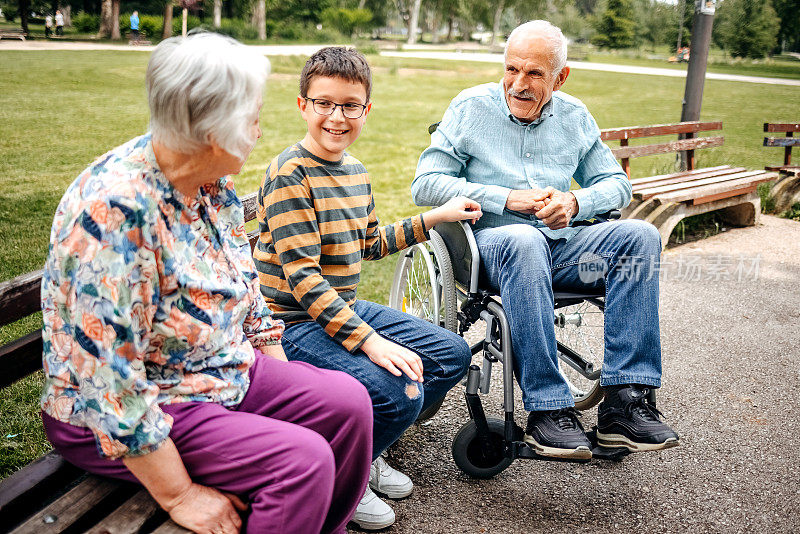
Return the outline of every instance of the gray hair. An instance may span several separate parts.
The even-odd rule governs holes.
[[[515,28],[508,37],[505,48],[505,58],[507,55],[509,45],[515,38],[525,34],[533,34],[542,37],[551,44],[551,62],[554,76],[562,71],[566,65],[567,59],[567,40],[559,28],[547,21],[543,20],[533,20],[522,24]]]
[[[175,151],[191,154],[213,143],[233,155],[244,159],[254,144],[250,127],[269,72],[269,61],[262,55],[229,37],[209,32],[196,32],[185,37],[174,37],[162,41],[152,53],[147,67],[146,82],[150,112],[150,128],[154,140]]]

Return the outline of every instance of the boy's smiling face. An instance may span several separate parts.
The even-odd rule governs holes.
[[[363,84],[341,78],[318,76],[311,80],[307,93],[307,98],[327,100],[337,104],[355,103],[367,106],[362,116],[356,119],[351,119],[344,117],[342,108],[338,105],[331,116],[317,114],[311,101],[298,95],[298,105],[302,117],[308,125],[308,132],[301,143],[303,147],[318,157],[331,161],[338,161],[342,156],[346,148],[356,141],[359,136],[371,107],[371,103],[367,103],[366,89]]]

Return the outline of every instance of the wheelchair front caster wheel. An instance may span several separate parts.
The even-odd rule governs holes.
[[[455,463],[463,472],[472,477],[485,479],[492,478],[507,468],[514,461],[504,455],[504,421],[494,418],[486,418],[490,433],[488,443],[479,438],[475,421],[471,420],[464,424],[453,439],[452,452]]]

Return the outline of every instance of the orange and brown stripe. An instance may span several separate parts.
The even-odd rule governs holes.
[[[357,349],[374,331],[353,312],[361,269],[361,259],[378,259],[428,239],[422,219],[419,215],[382,227],[376,214],[368,173],[360,162],[346,153],[339,163],[321,160],[297,144],[286,149],[270,163],[259,193],[258,217],[260,237],[253,255],[259,274],[261,291],[273,313],[287,323],[314,319],[335,339],[351,352]]]

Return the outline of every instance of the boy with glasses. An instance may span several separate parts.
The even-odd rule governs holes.
[[[363,165],[345,151],[358,137],[371,109],[371,71],[363,56],[355,50],[329,46],[311,56],[302,71],[297,105],[309,128],[305,137],[272,160],[260,189],[258,213],[260,237],[253,255],[259,272],[262,293],[276,317],[287,323],[282,343],[288,359],[304,361],[318,367],[343,371],[358,379],[368,390],[373,402],[373,461],[370,483],[353,519],[363,529],[382,529],[394,523],[394,511],[373,493],[373,489],[393,499],[410,495],[413,485],[407,476],[389,467],[380,455],[415,421],[419,413],[440,399],[464,374],[472,356],[464,339],[437,326],[385,306],[356,299],[362,259],[376,260],[428,239],[428,230],[441,221],[476,220],[482,215],[477,202],[458,197],[435,209],[381,228],[376,215],[369,176]]]

